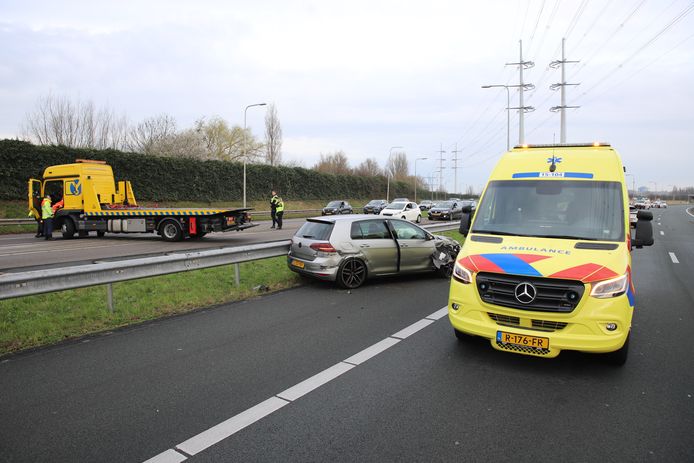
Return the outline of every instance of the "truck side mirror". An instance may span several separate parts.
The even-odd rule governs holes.
[[[467,236],[469,232],[472,216],[472,209],[470,205],[462,206],[462,212],[459,229],[459,233],[464,236]]]
[[[652,222],[653,216],[652,211],[638,210],[637,215],[637,221],[635,229],[635,237],[632,241],[632,246],[635,248],[641,248],[644,246],[650,246],[654,244]]]

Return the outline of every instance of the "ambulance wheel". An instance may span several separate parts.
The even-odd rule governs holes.
[[[181,225],[177,220],[173,219],[165,219],[160,223],[159,228],[159,232],[164,240],[172,242],[181,241],[183,237],[183,231]]]
[[[608,364],[616,366],[622,366],[626,363],[628,356],[630,336],[629,334],[623,346],[619,350],[605,354],[605,359]]]
[[[76,227],[74,221],[67,217],[63,222],[61,228],[62,235],[64,239],[69,239],[73,238],[76,231]]]

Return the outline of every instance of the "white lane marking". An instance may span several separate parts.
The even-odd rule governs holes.
[[[364,362],[384,351],[398,343],[401,340],[389,337],[382,340],[377,343],[346,359],[343,362],[355,365],[359,365]]]
[[[181,450],[190,455],[194,455],[230,436],[261,419],[283,407],[290,402],[276,397],[272,397],[260,403],[195,436],[176,446],[176,448]]]
[[[278,394],[277,397],[290,401],[294,401],[301,397],[343,374],[355,367],[354,365],[343,362],[341,362],[293,386]]]
[[[448,315],[448,306],[446,306],[424,318],[432,320],[439,320],[439,319],[444,317],[444,316]]]
[[[660,233],[661,237],[662,236],[666,235],[663,233],[665,232],[661,230]]]
[[[694,208],[688,208],[690,209],[686,209],[687,214],[693,217],[694,217],[694,213],[690,211],[694,211]]]
[[[674,252],[669,252],[669,255],[673,263],[677,264],[679,261],[676,256]]]
[[[446,315],[448,307],[443,307],[432,314],[407,327],[390,337],[384,339],[341,362],[299,383],[272,397],[177,445],[174,448],[189,455],[194,455],[227,438],[239,431],[341,375],[397,344],[403,339],[415,333]],[[144,462],[169,463],[165,458],[175,458],[179,454],[182,460],[169,460],[173,463],[186,460],[185,456],[178,453],[172,448]]]
[[[410,336],[420,330],[424,328],[435,321],[424,318],[424,319],[420,320],[405,328],[390,336],[399,339],[404,339]]]
[[[188,458],[176,451],[172,449],[167,449],[166,451],[159,454],[145,461],[144,463],[179,463],[184,461]]]

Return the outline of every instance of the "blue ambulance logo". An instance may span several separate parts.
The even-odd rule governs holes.
[[[75,179],[77,180],[71,181],[68,185],[68,194],[76,196],[81,195],[81,184],[79,179]]]
[[[557,157],[553,155],[551,158],[547,158],[547,163],[552,164],[557,164],[562,162],[562,158],[561,157]]]

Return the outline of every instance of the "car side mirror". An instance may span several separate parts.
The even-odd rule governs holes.
[[[467,236],[469,232],[472,216],[471,206],[467,205],[462,208],[462,212],[459,229],[459,233],[464,236]]]
[[[635,248],[641,248],[644,246],[650,246],[654,244],[652,223],[653,216],[652,212],[644,210],[639,210],[637,213],[637,221],[635,229],[635,237],[632,241],[632,246]]]

